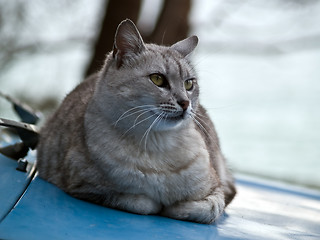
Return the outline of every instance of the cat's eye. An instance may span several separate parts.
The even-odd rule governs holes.
[[[189,79],[185,81],[184,84],[185,88],[187,91],[191,91],[193,88],[193,80],[191,79]]]
[[[163,76],[160,74],[151,74],[149,77],[150,79],[156,86],[161,87],[165,87],[167,83],[164,77],[165,76]]]

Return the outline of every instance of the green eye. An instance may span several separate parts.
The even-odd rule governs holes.
[[[159,74],[152,74],[149,76],[151,81],[157,86],[160,87],[164,86],[165,82],[165,80],[163,76]]]
[[[184,82],[185,89],[188,91],[192,90],[193,88],[193,80],[191,79],[187,80]]]

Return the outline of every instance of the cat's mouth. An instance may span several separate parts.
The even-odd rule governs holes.
[[[184,116],[183,118],[183,115],[179,115],[181,116],[167,117],[165,118],[166,120],[171,121],[179,121],[183,120]]]
[[[171,114],[171,116],[169,115],[165,116],[164,119],[169,121],[172,122],[178,122],[186,119],[190,116],[189,115],[186,111],[184,112],[180,113],[182,114],[172,116]]]
[[[157,116],[156,118],[160,125],[164,127],[171,127],[179,125],[191,116],[189,111],[185,110],[187,111],[166,111],[154,112]],[[161,123],[162,121],[162,125]]]

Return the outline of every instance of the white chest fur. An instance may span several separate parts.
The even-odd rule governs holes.
[[[196,130],[186,132],[184,136],[180,133],[178,136],[173,134],[160,136],[150,136],[148,148],[158,150],[151,152],[141,152],[136,148],[135,150],[130,147],[123,149],[122,156],[126,155],[126,159],[109,159],[113,169],[111,172],[113,183],[117,184],[119,188],[127,192],[135,194],[143,194],[165,205],[169,205],[177,201],[189,199],[200,199],[206,196],[212,187],[213,171],[210,165],[209,155],[200,134]]]

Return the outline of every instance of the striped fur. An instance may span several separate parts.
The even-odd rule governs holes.
[[[110,207],[140,214],[160,214],[172,218],[203,223],[210,223],[217,219],[236,194],[232,177],[226,166],[225,160],[221,152],[217,135],[214,126],[203,107],[199,103],[199,89],[195,69],[188,60],[188,56],[197,45],[197,37],[191,37],[177,43],[170,47],[144,43],[136,27],[129,19],[119,25],[115,39],[115,46],[112,53],[107,56],[105,64],[101,71],[80,84],[65,98],[60,107],[42,128],[38,150],[37,165],[40,177],[56,185],[73,196]],[[165,78],[165,84],[158,86],[149,77],[153,74],[157,74]],[[187,91],[184,84],[186,80],[191,80],[193,87]]]

